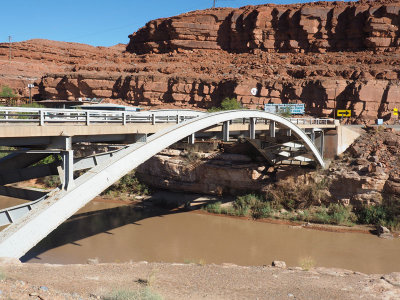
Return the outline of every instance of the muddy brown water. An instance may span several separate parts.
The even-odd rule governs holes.
[[[300,266],[307,259],[317,266],[342,268],[367,273],[386,273],[400,271],[400,239],[389,240],[381,239],[373,235],[358,233],[340,233],[321,231],[284,225],[272,224],[247,220],[189,212],[171,211],[155,209],[150,212],[139,211],[132,206],[100,201],[92,201],[29,252],[22,260],[27,262],[65,264],[86,263],[89,258],[98,258],[100,262],[118,262],[139,261],[188,263],[232,263],[240,265],[268,265],[274,260],[283,260],[290,266]]]

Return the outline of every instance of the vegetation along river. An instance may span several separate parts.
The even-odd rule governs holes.
[[[290,266],[298,266],[305,262],[317,266],[343,268],[366,273],[387,273],[400,270],[400,239],[386,240],[366,233],[341,233],[313,230],[294,226],[273,224],[235,218],[205,214],[194,211],[188,212],[148,209],[143,212],[135,209],[131,206],[112,201],[95,200],[90,203],[51,234],[24,257],[23,261],[42,263],[68,264],[75,263],[86,263],[89,258],[97,258],[101,262],[155,261],[184,263],[232,263],[240,265],[268,265],[274,260],[283,260]]]

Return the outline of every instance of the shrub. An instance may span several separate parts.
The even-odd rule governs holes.
[[[149,194],[149,190],[147,186],[141,183],[137,177],[135,175],[135,171],[133,171],[122,177],[119,181],[108,188],[104,193],[116,192],[134,194],[144,195],[148,195]]]
[[[238,216],[246,216],[250,214],[254,219],[265,218],[270,217],[273,211],[269,202],[266,202],[261,196],[254,194],[246,194],[248,195],[238,196],[233,204],[233,208]]]
[[[386,205],[382,204],[382,205],[369,206],[365,206],[360,209],[356,210],[357,219],[358,223],[366,224],[380,225],[388,227],[391,229],[396,229],[400,228],[400,220],[398,211],[397,206],[393,205]]]
[[[271,216],[273,212],[272,207],[271,209],[270,203],[266,202],[257,202],[252,208],[252,216],[254,219],[267,218]]]
[[[302,269],[307,271],[315,267],[316,263],[314,259],[311,257],[304,257],[299,260],[299,264]]]
[[[0,93],[0,97],[10,98],[12,97],[16,97],[16,93],[15,95],[14,92],[9,86],[5,85],[4,86],[3,84],[2,89]]]
[[[357,221],[356,215],[352,212],[351,211],[351,207],[346,207],[342,205],[338,204],[331,204],[328,209],[328,214],[330,217],[330,223],[333,224],[343,224],[348,225],[353,223]]]
[[[345,225],[350,226],[357,221],[356,215],[351,211],[351,207],[346,207],[342,205],[338,204],[331,204],[328,208],[321,206],[314,209],[312,208],[308,210],[304,210],[302,214],[298,214],[297,216],[292,219],[297,220],[324,224],[328,224]]]
[[[221,102],[220,107],[213,107],[207,111],[210,112],[214,112],[226,110],[232,110],[243,109],[243,108],[240,102],[238,102],[236,98],[231,98],[227,97]]]
[[[221,202],[219,201],[217,202],[208,204],[205,206],[205,210],[211,213],[213,213],[220,214],[221,212]]]
[[[163,299],[161,296],[153,291],[148,287],[142,289],[134,291],[129,290],[121,289],[116,290],[111,293],[103,298],[105,300],[159,300]]]

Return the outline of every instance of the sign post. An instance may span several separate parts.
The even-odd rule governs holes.
[[[29,92],[29,103],[32,103],[32,96],[31,91],[34,86],[34,84],[28,84]]]

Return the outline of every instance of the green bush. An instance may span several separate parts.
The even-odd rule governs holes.
[[[352,211],[351,207],[346,207],[342,205],[338,204],[332,204],[327,208],[324,206],[317,207],[304,210],[302,214],[298,214],[290,219],[294,220],[303,221],[324,224],[328,224],[345,225],[350,226],[354,224],[357,220],[356,215]]]
[[[220,214],[221,212],[221,202],[219,201],[217,202],[208,204],[205,206],[205,210],[211,213],[213,213]]]
[[[106,194],[112,192],[127,193],[131,194],[148,195],[149,191],[148,187],[144,184],[143,185],[135,175],[135,171],[133,171],[122,177],[119,181],[108,188],[104,193]]]
[[[365,206],[357,210],[356,212],[358,223],[363,224],[382,225],[390,228],[391,229],[400,229],[400,218],[397,206],[391,206],[382,204],[382,205],[369,206]]]
[[[238,102],[236,98],[229,98],[227,97],[221,102],[220,107],[213,107],[207,111],[210,112],[214,112],[226,110],[234,110],[243,109],[243,108],[240,102]]]
[[[248,195],[238,196],[233,203],[233,208],[235,209],[236,215],[241,216],[246,216],[250,214],[255,219],[268,217],[273,213],[270,203],[266,202],[261,196],[254,194],[246,194]]]
[[[267,218],[271,216],[273,212],[273,210],[268,202],[257,202],[252,208],[252,216],[254,219]]]
[[[351,211],[351,207],[346,207],[342,205],[338,204],[331,204],[328,209],[328,214],[330,217],[331,224],[341,224],[348,225],[354,223],[357,219],[355,214]]]
[[[16,93],[15,95],[14,92],[9,86],[5,85],[4,86],[3,84],[2,89],[0,93],[0,97],[10,98],[12,97],[16,97]]]

